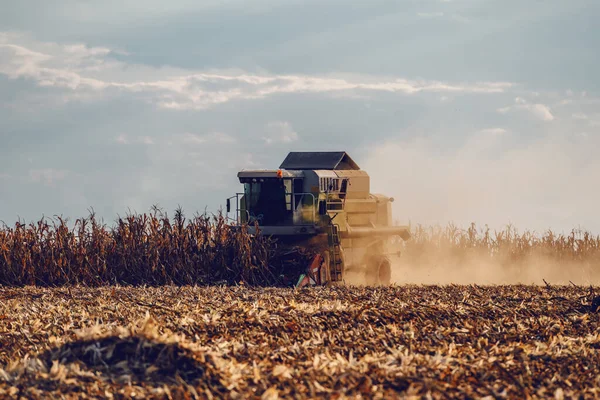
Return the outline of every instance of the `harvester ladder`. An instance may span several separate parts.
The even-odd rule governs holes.
[[[343,261],[341,251],[341,241],[339,233],[339,224],[332,224],[328,226],[328,234],[329,244],[331,255],[331,280],[337,282],[342,281],[343,267]]]

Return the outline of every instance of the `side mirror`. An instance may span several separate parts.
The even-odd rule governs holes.
[[[231,202],[229,198],[226,201],[226,207],[227,213],[230,213],[231,211]]]

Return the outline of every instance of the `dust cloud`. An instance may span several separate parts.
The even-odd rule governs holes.
[[[459,261],[446,258],[418,262],[406,260],[395,260],[392,264],[392,284],[438,284],[442,285],[455,284],[469,284],[492,285],[512,284],[545,285],[545,280],[548,284],[557,285],[568,285],[572,283],[585,286],[600,284],[600,266],[587,263],[567,262],[561,263],[549,258],[532,256],[514,263],[494,261],[484,257],[467,257]]]
[[[599,254],[595,254],[595,258],[578,260],[572,260],[557,261],[556,257],[546,256],[539,252],[513,259],[509,256],[491,255],[487,250],[477,249],[440,248],[434,245],[421,247],[417,251],[408,244],[406,254],[390,255],[390,253],[398,251],[398,245],[394,244],[385,254],[391,262],[391,284],[399,285],[408,284],[443,285],[457,284],[502,285],[516,284],[533,285],[567,285],[574,284],[583,286],[600,285],[600,271]],[[347,285],[372,285],[366,280],[364,272],[359,272],[355,269],[343,277]]]
[[[384,143],[367,150],[367,156],[359,160],[359,166],[370,174],[372,192],[394,197],[393,218],[399,224],[445,225],[451,222],[466,228],[472,223],[500,230],[511,224],[521,230],[541,232],[551,229],[556,233],[569,233],[573,227],[600,233],[600,215],[598,211],[600,164],[596,149],[600,148],[600,136],[581,137],[549,136],[535,140],[519,139],[516,134],[489,131],[476,133],[454,148],[439,144],[432,138],[422,138]]]
[[[597,200],[600,196],[600,185],[595,184],[600,173],[600,160],[594,154],[600,146],[600,138],[592,137],[584,138],[555,135],[522,142],[502,129],[475,133],[453,149],[443,148],[430,139],[422,138],[385,143],[371,148],[368,155],[358,163],[371,176],[371,192],[394,196],[393,219],[395,224],[420,224],[424,226],[446,226],[450,223],[465,229],[472,223],[495,230],[502,231],[509,225],[540,235],[550,230],[557,234],[568,234],[574,228],[600,233],[600,217]],[[581,285],[600,284],[600,267],[599,258],[577,261],[536,253],[513,260],[493,257],[489,254],[467,253],[457,254],[456,249],[444,251],[438,248],[427,254],[408,253],[403,257],[393,260],[392,281],[397,284],[544,284],[544,280],[551,284],[567,284],[571,282]]]

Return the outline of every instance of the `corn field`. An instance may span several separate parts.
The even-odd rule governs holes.
[[[94,213],[75,221],[73,228],[69,228],[66,220],[58,217],[51,220],[45,219],[27,225],[18,222],[12,228],[5,225],[0,231],[0,284],[10,286],[32,285],[51,286],[78,284],[93,286],[110,284],[147,285],[178,284],[202,284],[224,281],[228,283],[240,282],[255,283],[273,281],[268,264],[272,247],[266,237],[251,238],[244,229],[232,231],[222,216],[210,217],[202,214],[186,220],[181,209],[177,209],[172,220],[161,210],[154,208],[151,214],[131,215],[118,219],[114,227],[108,227],[97,220]]]
[[[160,285],[169,284],[184,285],[224,283],[229,284],[272,285],[281,284],[280,278],[284,268],[302,268],[310,258],[309,250],[295,255],[298,259],[296,263],[284,262],[275,242],[264,236],[251,236],[244,227],[232,230],[223,216],[196,215],[187,219],[180,208],[175,211],[173,219],[155,206],[150,213],[119,218],[111,228],[98,220],[93,212],[86,218],[77,219],[70,228],[66,219],[57,217],[28,224],[17,222],[12,227],[5,224],[0,229],[0,286],[58,286],[79,284],[89,286],[120,284],[129,285]],[[584,266],[589,269],[600,270],[600,238],[588,232],[572,231],[569,235],[555,234],[549,231],[539,235],[529,232],[519,233],[511,225],[499,232],[476,228],[474,224],[465,230],[450,225],[446,227],[417,227],[412,229],[412,239],[400,244],[405,262],[412,265],[425,264],[437,259],[451,259],[458,264],[469,258],[476,257],[479,262],[493,261],[508,268],[515,268],[535,257],[553,262]]]
[[[557,234],[549,230],[540,234],[529,231],[520,232],[513,226],[508,226],[500,231],[493,231],[488,228],[479,229],[473,224],[466,229],[461,229],[453,225],[430,227],[418,226],[411,229],[413,237],[408,242],[398,243],[402,253],[400,266],[404,265],[403,276],[398,279],[402,282],[425,283],[468,284],[472,283],[491,284],[543,284],[549,282],[553,284],[569,284],[575,281],[581,284],[597,284],[600,280],[600,237],[583,230],[573,230],[567,234]]]
[[[452,224],[445,227],[425,227],[420,225],[412,229],[412,239],[406,244],[405,248],[412,256],[424,256],[442,251],[451,253],[456,256],[464,256],[470,254],[477,254],[482,256],[504,260],[509,263],[519,262],[533,255],[546,257],[558,261],[565,261],[600,262],[600,236],[595,236],[590,232],[574,229],[568,235],[556,234],[549,230],[540,235],[530,231],[519,232],[514,226],[508,225],[504,230],[492,232],[488,227],[479,230],[474,223],[467,230],[461,229]]]

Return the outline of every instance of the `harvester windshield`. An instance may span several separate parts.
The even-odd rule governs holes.
[[[291,195],[292,191],[291,180],[287,179],[261,179],[261,182],[249,182],[244,184],[245,206],[251,221],[256,220],[262,225],[277,225],[290,224],[293,217]]]

